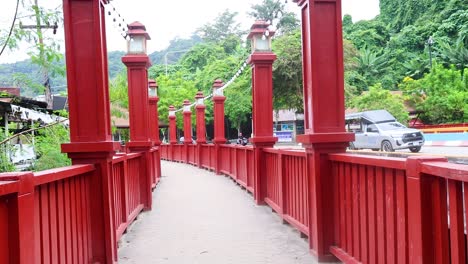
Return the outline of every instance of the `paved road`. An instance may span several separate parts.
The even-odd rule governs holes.
[[[127,264],[134,263],[195,264],[199,263],[208,264],[306,264],[316,263],[313,257],[309,254],[307,241],[301,238],[299,233],[289,226],[282,224],[281,219],[266,206],[256,206],[251,196],[226,177],[222,176],[217,176],[210,172],[198,169],[193,166],[162,161],[163,178],[153,194],[154,203],[152,211],[142,214],[121,241],[119,252],[119,263]]]

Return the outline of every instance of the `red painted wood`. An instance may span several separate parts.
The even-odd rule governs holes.
[[[407,228],[408,220],[408,214],[407,212],[408,208],[407,203],[407,199],[406,176],[404,172],[405,171],[397,170],[395,175],[396,179],[396,184],[395,182],[396,190],[396,239],[397,263],[408,263],[408,226]]]
[[[213,97],[213,103],[214,125],[214,137],[213,142],[216,144],[222,144],[226,143],[224,123],[224,103],[226,99],[226,97],[215,93]],[[222,80],[216,79],[218,80],[215,80],[212,87],[214,91],[224,86],[224,84]]]
[[[377,221],[376,198],[376,167],[367,167],[367,176],[368,180],[367,184],[368,196],[368,201],[369,223],[369,263],[377,263],[377,227]]]
[[[161,143],[159,136],[159,128],[158,109],[158,105],[159,97],[155,96],[157,97],[149,97],[149,118],[150,128],[149,126],[151,140],[155,145],[159,146]]]
[[[58,263],[66,263],[66,248],[65,225],[65,214],[64,216],[65,208],[64,185],[64,180],[56,182],[57,194],[57,236],[57,240],[58,246],[57,251],[59,256]]]
[[[205,116],[205,112],[206,106],[203,104],[197,104],[195,108],[196,108],[196,130],[197,138],[196,140],[197,144],[206,144],[206,133]],[[195,100],[202,99],[204,96],[202,92],[200,92],[202,91],[198,92],[195,98]]]
[[[85,1],[79,0],[63,0],[65,38],[66,52],[69,114],[70,114],[70,132],[71,142],[107,142],[111,141],[111,130],[110,117],[107,54],[105,27],[104,0],[93,1],[89,0]],[[82,114],[83,109],[94,114],[86,115]]]
[[[10,263],[10,256],[9,258],[10,253],[9,232],[10,229],[9,224],[8,217],[9,213],[8,202],[8,198],[7,196],[3,196],[1,197],[0,198],[0,259],[1,259],[3,263]]]
[[[70,207],[71,201],[70,182],[71,181],[68,180],[64,181],[64,204],[65,226],[65,236],[66,238],[65,243],[66,263],[72,263],[72,244],[71,211],[71,205]]]
[[[146,54],[127,54],[122,57],[122,62],[127,66],[128,90],[129,106],[130,142],[150,142],[151,137],[149,127],[150,127],[149,116],[149,104],[147,103],[149,99],[148,94],[148,75],[147,70],[151,65],[149,58]]]
[[[353,233],[352,237],[353,241],[353,255],[355,259],[360,260],[361,258],[360,233],[360,227],[361,229],[359,215],[360,217],[359,198],[359,194],[360,190],[358,180],[359,180],[358,169],[357,165],[353,165],[351,169],[352,191],[352,225]]]
[[[376,220],[376,229],[377,241],[376,239],[377,247],[377,259],[378,263],[386,263],[387,245],[386,240],[387,242],[387,235],[385,231],[386,224],[385,197],[385,176],[383,168],[376,168],[376,215],[377,219]]]
[[[397,259],[396,244],[396,208],[395,199],[396,201],[395,192],[395,179],[394,170],[388,169],[384,170],[385,178],[385,211],[385,217],[386,249],[386,259],[387,263],[395,263]]]
[[[341,248],[345,249],[346,247],[346,233],[347,235],[346,226],[347,228],[346,221],[346,201],[345,203],[346,197],[345,195],[346,191],[345,192],[346,184],[345,177],[344,164],[342,163],[338,163],[339,190],[339,196],[340,216],[339,221],[340,229],[339,236],[340,234],[340,239],[338,244]]]
[[[192,129],[191,119],[192,111],[191,113],[190,109],[184,109],[183,114],[184,135],[184,144],[192,144]],[[186,107],[190,105],[190,101],[188,100],[184,100],[184,107]]]
[[[431,194],[432,198],[432,206],[433,210],[432,212],[434,236],[434,263],[449,263],[449,252],[448,217],[448,210],[447,203],[448,205],[447,192],[447,182],[445,179],[437,178],[432,178],[432,190]]]
[[[330,249],[330,250],[338,259],[344,263],[351,264],[357,264],[362,263],[357,260],[353,258],[353,257],[343,250],[337,247],[333,247],[333,245]]]
[[[49,235],[51,254],[51,263],[58,263],[58,254],[59,256],[58,248],[59,250],[58,243],[57,222],[56,191],[56,184],[54,183],[50,183],[49,186],[49,193],[48,197],[49,207],[49,223],[50,237]]]
[[[368,258],[369,260],[368,246],[369,248],[369,239],[368,235],[369,233],[368,228],[369,230],[368,209],[368,198],[367,193],[368,195],[367,182],[367,175],[366,166],[360,165],[358,167],[359,180],[358,178],[360,191],[359,192],[359,209],[360,223],[359,221],[360,229],[360,237],[361,255],[360,259],[362,263],[369,263]]]
[[[406,160],[403,158],[379,157],[369,156],[363,155],[343,154],[339,154],[333,153],[329,155],[330,160],[335,161],[345,162],[355,164],[366,165],[378,167],[395,169],[406,170]]]
[[[451,259],[451,263],[457,264],[466,263],[466,254],[464,225],[463,210],[462,183],[451,180],[448,180],[449,203],[450,219],[450,239]]]
[[[424,173],[445,178],[464,182],[468,182],[468,165],[458,164],[445,162],[447,161],[443,159],[438,159],[441,161],[425,162],[421,165],[421,172]]]
[[[34,185],[42,185],[47,183],[54,182],[64,179],[83,174],[90,172],[95,170],[95,166],[90,164],[83,165],[75,165],[47,170],[34,173]]]

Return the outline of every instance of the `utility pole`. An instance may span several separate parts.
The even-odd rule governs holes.
[[[47,25],[42,25],[40,9],[39,10],[38,0],[34,0],[34,4],[33,8],[36,21],[36,25],[22,25],[20,22],[20,28],[25,29],[35,29],[37,36],[37,41],[36,45],[39,50],[39,60],[42,65],[40,65],[42,78],[42,84],[45,89],[45,98],[47,105],[48,110],[53,108],[53,102],[52,93],[48,68],[44,65],[46,60],[45,55],[44,41],[42,29],[54,29],[53,33],[55,34],[58,26],[57,23],[50,25],[47,21]]]
[[[176,53],[185,52],[189,51],[189,49],[186,49],[184,50],[170,51],[166,52],[164,56],[165,66],[165,73],[167,77],[168,74],[168,60],[167,55],[172,53]]]

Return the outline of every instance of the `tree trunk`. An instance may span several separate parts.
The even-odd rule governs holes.
[[[37,25],[36,29],[38,38],[39,52],[39,59],[42,64],[41,67],[41,72],[43,80],[43,85],[45,90],[44,92],[45,96],[45,100],[47,104],[47,109],[52,109],[53,107],[52,90],[51,92],[50,78],[49,76],[47,67],[45,66],[46,62],[47,64],[44,52],[43,33],[41,27],[41,17],[39,9],[38,0],[34,1],[35,6],[34,11],[35,9],[36,25]]]

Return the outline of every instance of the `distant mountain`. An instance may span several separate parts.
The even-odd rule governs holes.
[[[21,92],[22,96],[33,97],[39,94],[33,87],[33,83],[40,83],[41,78],[38,66],[34,64],[32,64],[30,59],[27,60],[19,61],[14,63],[0,64],[0,87],[5,87],[18,86],[18,83],[22,83],[21,88]],[[153,65],[163,64],[172,64],[177,63],[182,56],[192,47],[202,41],[200,37],[194,35],[188,39],[183,39],[177,38],[172,40],[169,45],[165,50],[153,52],[149,56]],[[112,79],[118,74],[126,70],[126,69],[120,58],[125,55],[124,51],[113,51],[108,53],[108,62],[109,78]],[[66,92],[66,76],[51,76],[51,84],[53,88],[53,93],[57,93]],[[27,76],[31,79],[27,81],[20,81],[23,77],[20,76]],[[64,67],[65,64],[63,60],[58,64]],[[29,83],[30,88],[26,83]]]

